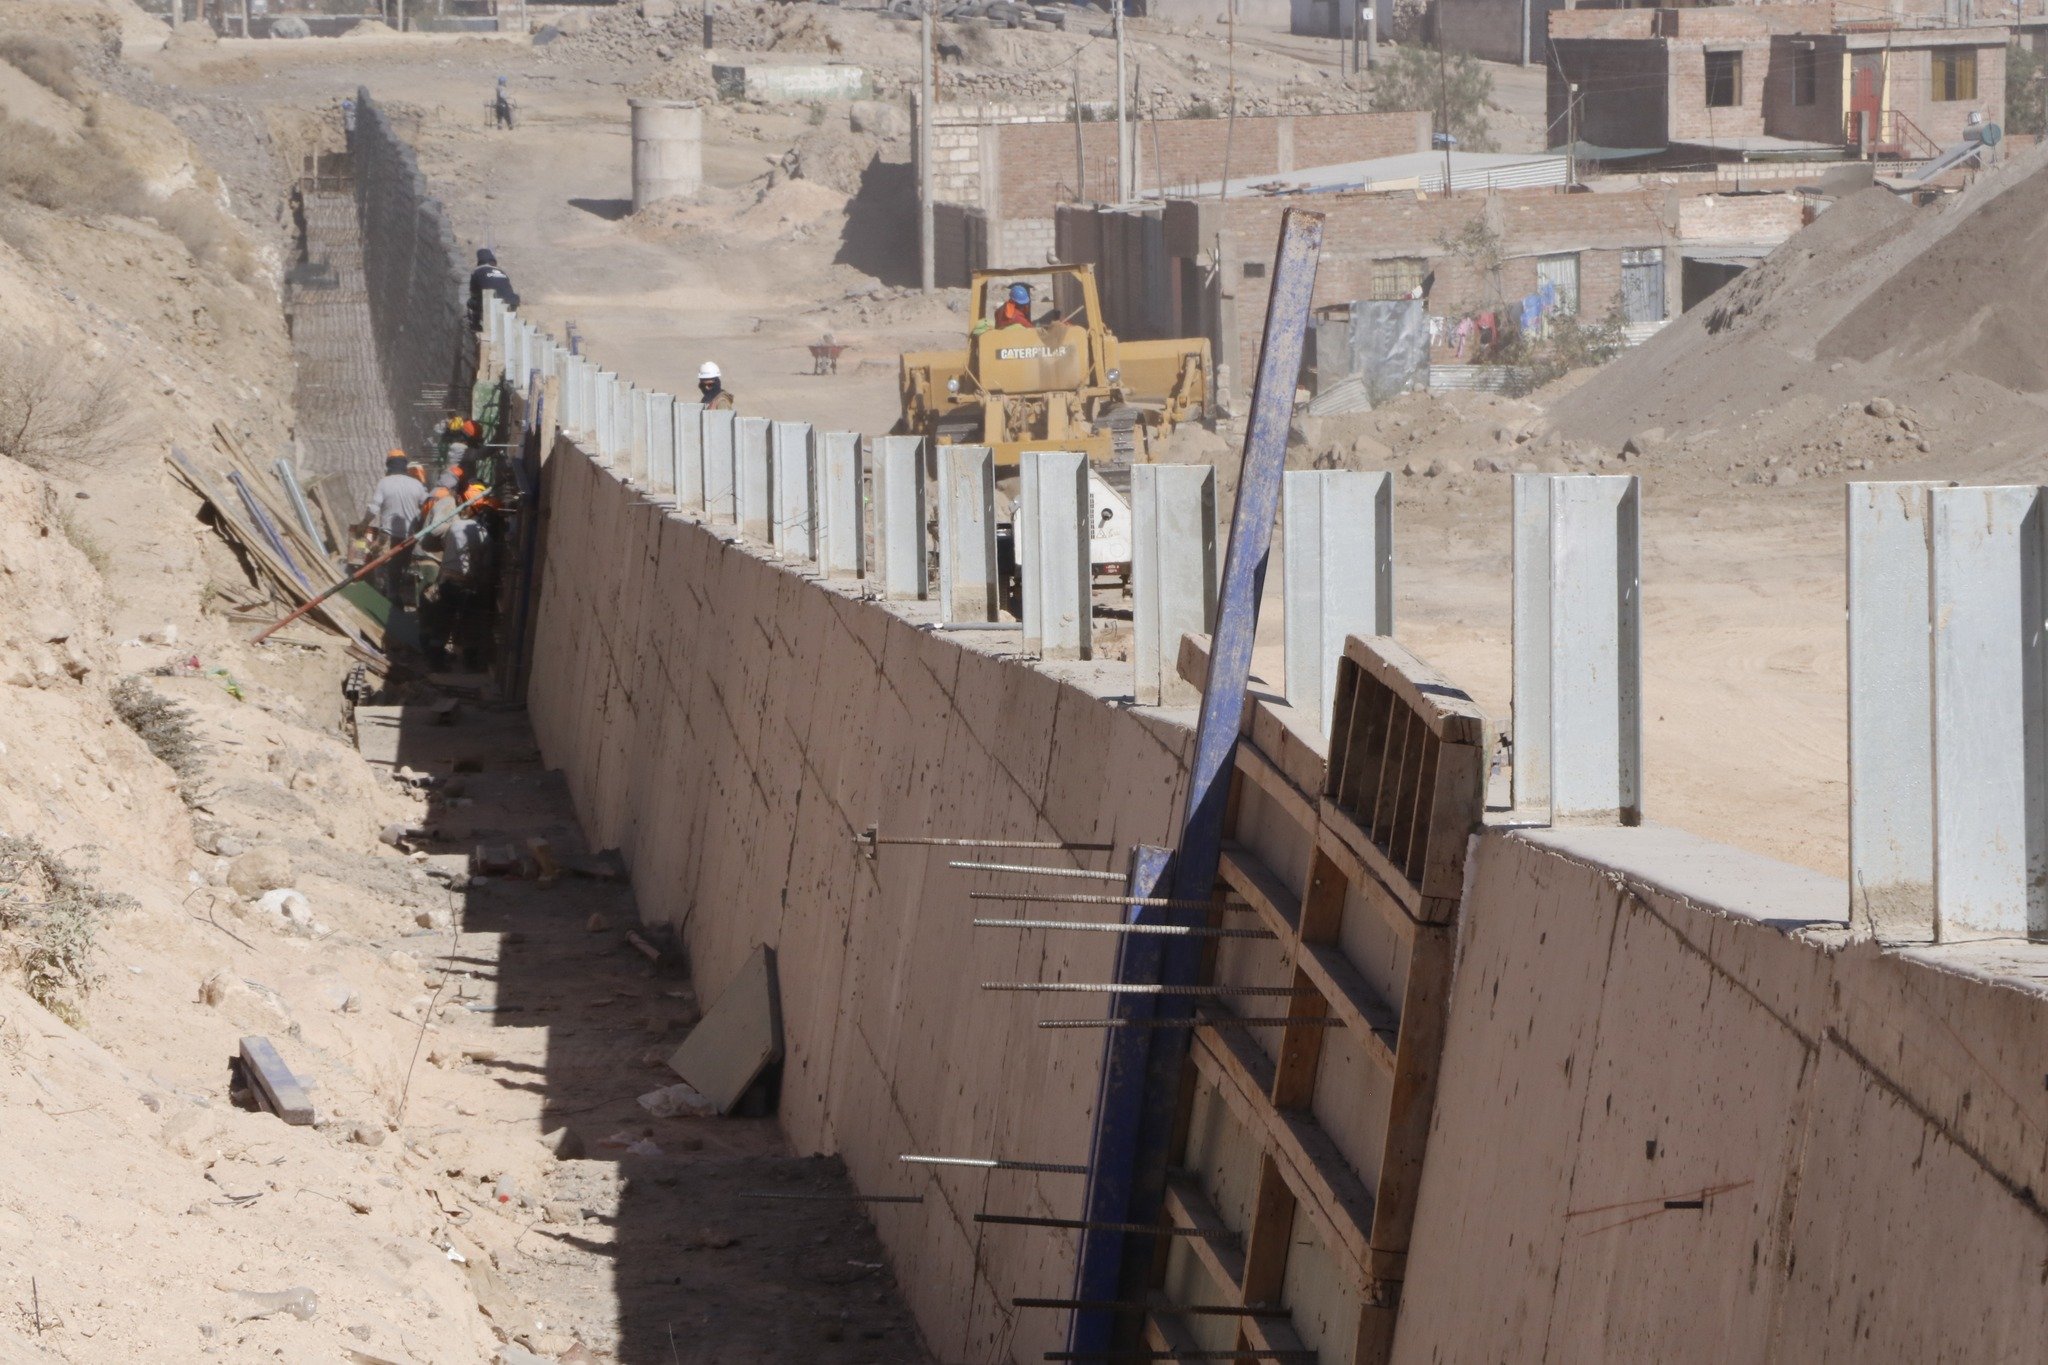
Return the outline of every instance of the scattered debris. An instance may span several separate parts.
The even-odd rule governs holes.
[[[301,1083],[284,1062],[268,1038],[252,1035],[240,1039],[240,1060],[244,1073],[252,1083],[252,1094],[257,1103],[290,1125],[299,1126],[311,1125],[315,1118],[313,1106]]]
[[[773,949],[759,945],[726,989],[667,1062],[671,1070],[711,1100],[719,1114],[730,1114],[751,1086],[771,1066],[781,1060],[783,1053],[782,1025]]]

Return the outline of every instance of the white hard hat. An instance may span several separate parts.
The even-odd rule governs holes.
[[[697,377],[699,381],[722,379],[722,373],[719,366],[714,362],[707,361],[700,366]]]

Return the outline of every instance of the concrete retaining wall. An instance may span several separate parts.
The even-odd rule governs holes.
[[[1488,834],[1472,865],[1446,1053],[1396,1341],[1396,1361],[2019,1360],[2037,1355],[2048,1317],[2039,1283],[2048,1260],[2048,1220],[2033,1192],[2048,1188],[2048,1094],[2042,1085],[2048,1006],[2040,988],[2042,953],[2021,942],[1889,952],[1846,942],[1843,883],[1657,827]]]
[[[1157,842],[1168,833],[1182,782],[1186,729],[1101,702],[1079,686],[928,630],[936,605],[886,608],[784,570],[750,549],[648,503],[564,441],[546,465],[547,544],[529,707],[546,760],[565,771],[591,842],[625,853],[644,917],[682,925],[701,991],[713,998],[757,943],[778,950],[787,1046],[780,1119],[797,1150],[840,1153],[861,1191],[926,1193],[923,1205],[874,1207],[874,1218],[932,1350],[940,1360],[1034,1359],[1060,1345],[1064,1315],[1010,1309],[1014,1294],[1065,1295],[1072,1285],[1071,1234],[975,1225],[977,1210],[1077,1217],[1082,1182],[1070,1176],[911,1171],[896,1160],[905,1151],[1085,1163],[1100,1060],[1099,1031],[1036,1029],[1038,1017],[1100,1014],[1101,1001],[983,992],[986,980],[1109,980],[1111,935],[975,931],[967,892],[993,883],[946,865],[973,852],[885,847],[870,861],[855,838],[871,825],[898,834]]]

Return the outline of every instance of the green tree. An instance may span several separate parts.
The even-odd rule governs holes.
[[[1435,47],[1405,46],[1382,50],[1369,95],[1369,108],[1381,112],[1428,110],[1432,114],[1434,133],[1455,136],[1459,151],[1491,151],[1496,147],[1489,128],[1489,113],[1497,108],[1492,102],[1493,76],[1470,54],[1446,54]]]
[[[2026,45],[2015,43],[2008,47],[2006,71],[2005,128],[2007,132],[2048,136],[2048,70],[2043,58]]]

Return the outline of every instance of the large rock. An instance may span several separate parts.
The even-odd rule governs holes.
[[[233,859],[228,870],[228,884],[245,899],[253,899],[270,890],[290,887],[295,875],[289,856],[282,850],[275,848],[259,848]]]

